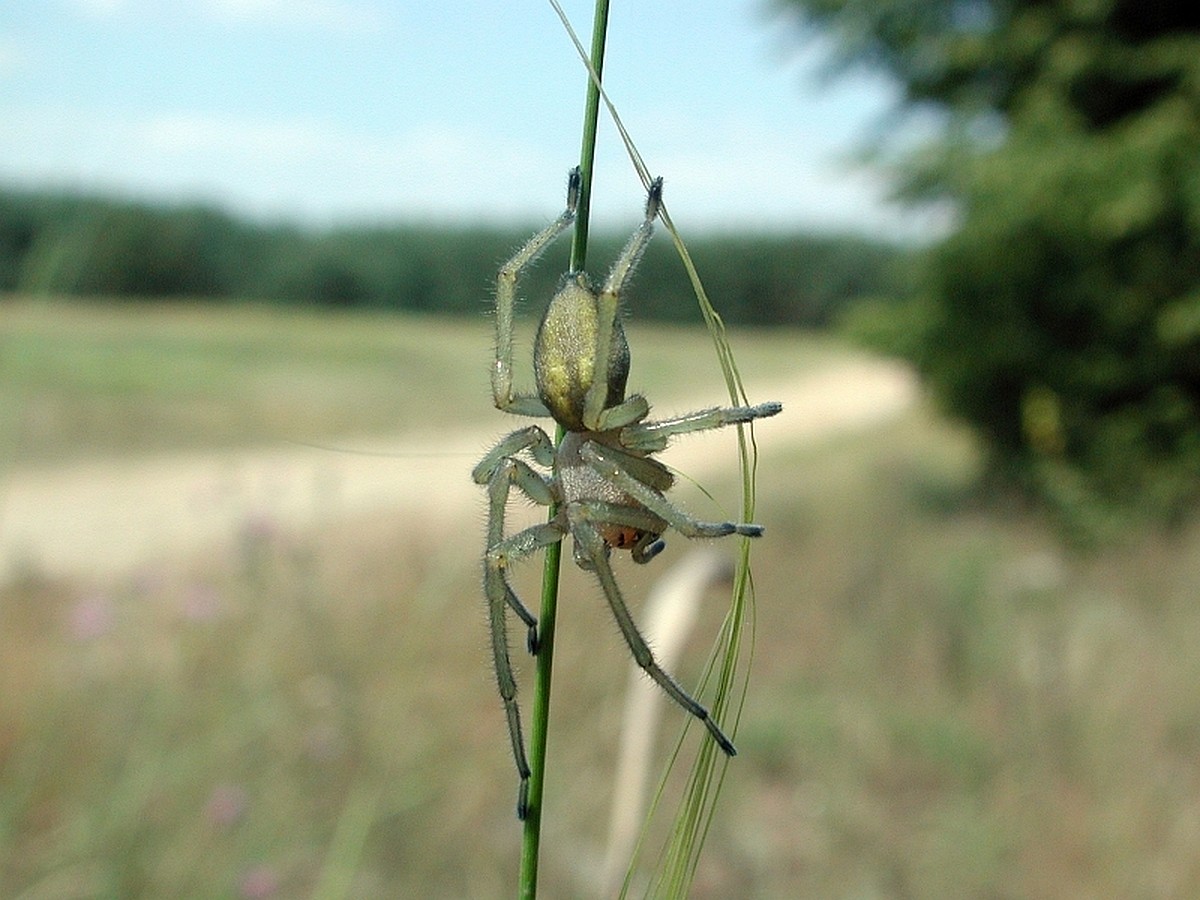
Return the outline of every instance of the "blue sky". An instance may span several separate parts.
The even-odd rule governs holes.
[[[212,201],[238,213],[316,223],[409,220],[508,222],[549,218],[558,209],[565,172],[577,158],[586,75],[558,19],[543,0],[4,0],[0,19],[0,183],[81,187],[148,197]],[[886,203],[888,185],[880,174],[853,163],[854,155],[896,99],[887,82],[861,74],[829,83],[816,76],[822,60],[818,45],[801,46],[762,0],[614,0],[605,73],[606,86],[653,172],[666,176],[666,199],[681,230],[728,228],[854,230],[880,234],[912,232],[913,216]],[[602,126],[593,211],[600,225],[627,223],[639,214],[641,189],[611,126]],[[591,21],[591,0],[564,0],[563,6],[587,44]]]

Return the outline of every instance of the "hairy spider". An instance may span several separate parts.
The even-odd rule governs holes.
[[[509,434],[498,442],[472,471],[474,481],[488,488],[489,512],[484,579],[499,692],[503,701],[520,783],[517,812],[523,820],[528,812],[528,770],[507,638],[506,606],[526,625],[529,653],[538,651],[537,619],[511,589],[506,574],[513,563],[572,535],[575,563],[595,574],[636,663],[681,707],[702,722],[723,752],[732,757],[737,750],[706,710],[658,665],[630,615],[609,562],[611,549],[629,549],[635,562],[646,563],[665,547],[660,535],[670,526],[687,538],[762,535],[762,525],[696,521],[664,498],[674,479],[668,468],[650,456],[664,449],[672,436],[776,415],[782,404],[707,409],[674,418],[649,421],[649,403],[640,395],[624,396],[630,364],[629,347],[619,317],[620,294],[648,243],[661,204],[662,178],[651,184],[643,221],[621,252],[600,291],[594,289],[583,272],[566,273],[542,320],[533,346],[537,395],[514,394],[512,381],[513,309],[520,274],[574,221],[581,182],[578,168],[569,173],[567,208],[551,225],[535,235],[499,270],[496,291],[496,351],[491,377],[495,405],[502,411],[523,416],[553,418],[566,432],[558,448],[542,428],[532,425]],[[552,520],[506,536],[504,514],[513,488],[537,503],[558,508]],[[543,474],[519,456],[523,453],[550,474]]]

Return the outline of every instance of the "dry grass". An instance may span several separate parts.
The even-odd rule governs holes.
[[[770,531],[755,553],[758,623],[754,673],[734,760],[697,883],[699,897],[1188,897],[1200,894],[1200,705],[1199,529],[1135,539],[1100,556],[1075,554],[1029,512],[982,505],[974,491],[975,456],[970,441],[923,411],[884,428],[806,448],[774,447],[764,423],[759,512]],[[0,592],[0,895],[16,897],[496,897],[512,893],[519,841],[504,721],[494,696],[477,575],[479,521],[454,534],[376,515],[303,535],[249,522],[234,557],[173,559],[103,584],[32,575]],[[590,582],[572,570],[562,591],[542,885],[547,896],[581,896],[600,860],[627,655]],[[456,358],[487,356],[486,327],[404,322]],[[783,337],[734,343],[745,369],[783,370],[788,343]],[[693,681],[722,611],[717,591],[681,675]],[[645,595],[654,567],[619,573],[633,598]],[[680,335],[668,334],[654,353],[682,352]],[[292,347],[275,318],[262,335]],[[530,565],[517,580],[528,594],[538,575]],[[483,376],[473,374],[475,397],[487,411]],[[671,710],[663,743],[682,726]],[[386,346],[377,324],[360,332]],[[731,482],[707,485],[730,497]]]
[[[262,306],[36,301],[0,296],[0,465],[39,465],[102,455],[143,454],[169,450],[237,447],[284,441],[311,442],[360,434],[386,434],[495,419],[487,396],[493,326],[483,304],[477,321],[364,312],[343,314]],[[712,364],[711,341],[701,328],[643,328],[630,326],[635,355],[631,387],[650,390],[660,402],[710,388],[718,401],[724,394],[719,372]],[[827,343],[790,332],[746,334],[762,350],[746,364],[746,377],[790,376],[840,353]],[[526,322],[517,345],[529,353],[534,325]],[[519,386],[532,388],[529,372]]]

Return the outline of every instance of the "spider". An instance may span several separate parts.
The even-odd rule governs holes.
[[[514,563],[571,535],[575,562],[596,577],[636,663],[685,711],[703,723],[723,753],[733,757],[737,750],[706,709],[659,666],[631,616],[610,565],[611,550],[629,550],[635,563],[646,563],[665,548],[661,536],[669,526],[685,537],[761,536],[762,525],[698,521],[676,508],[663,496],[675,480],[666,466],[652,458],[674,436],[779,414],[781,403],[706,409],[673,418],[651,421],[645,397],[625,394],[630,364],[629,346],[618,316],[621,294],[648,243],[661,205],[662,179],[655,179],[649,190],[644,219],[623,249],[598,292],[583,272],[567,272],[551,300],[536,334],[533,358],[537,395],[513,393],[513,309],[519,277],[574,220],[582,182],[578,167],[569,174],[566,210],[551,224],[536,234],[499,270],[495,295],[496,345],[491,381],[496,408],[520,416],[553,418],[565,431],[558,448],[544,429],[533,424],[503,437],[472,470],[473,481],[488,488],[489,508],[484,577],[496,673],[519,779],[517,817],[527,818],[530,771],[525,752],[507,636],[507,608],[526,626],[528,652],[538,652],[537,619],[508,585],[507,572]],[[513,489],[538,504],[557,507],[550,521],[505,535],[506,507]]]

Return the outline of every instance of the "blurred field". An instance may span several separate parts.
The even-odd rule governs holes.
[[[38,465],[94,456],[247,445],[429,429],[495,421],[488,400],[492,324],[485,305],[475,320],[365,313],[342,315],[272,307],[199,304],[23,302],[0,298],[0,414],[6,437],[0,445],[4,463]],[[708,366],[712,343],[702,330],[667,327],[642,328],[629,325],[636,344],[631,385],[651,385],[659,402],[723,386],[719,371]],[[741,363],[746,378],[777,379],[830,360],[835,351],[818,340],[805,340],[799,353],[795,332],[758,333],[759,352]],[[524,353],[527,358],[534,324],[526,323]]]
[[[770,531],[756,546],[757,636],[753,676],[738,745],[696,884],[698,897],[1188,897],[1200,894],[1200,610],[1200,530],[1134,540],[1098,556],[1076,553],[1019,506],[981,512],[975,449],[964,435],[921,408],[883,426],[805,446],[772,441],[770,422],[761,424],[758,517]],[[482,524],[477,516],[448,531],[434,521],[373,513],[300,533],[248,517],[229,557],[200,550],[100,582],[32,571],[0,589],[0,897],[504,897],[514,893],[519,839],[505,726],[494,692],[477,573]],[[292,442],[333,442],[400,431],[512,427],[488,402],[489,323],[313,314],[212,306],[98,306],[4,301],[0,308],[0,408],[4,473],[81,459]],[[585,896],[602,854],[627,654],[591,583],[572,570],[563,584],[541,884],[546,897]],[[634,328],[634,383],[662,403],[724,392],[703,331]],[[844,360],[852,351],[798,332],[736,333],[732,341],[753,399],[756,385]],[[693,683],[727,598],[714,590],[680,675]],[[617,572],[635,603],[686,547],[677,538],[660,564]],[[726,477],[705,480],[721,505],[736,502],[733,460]],[[662,730],[665,749],[683,724],[671,709]],[[537,565],[519,573],[517,589],[532,593]],[[688,499],[701,514],[714,508],[693,490]]]

